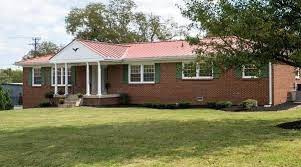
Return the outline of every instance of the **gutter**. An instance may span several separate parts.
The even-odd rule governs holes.
[[[273,63],[269,62],[269,101],[268,105],[265,105],[265,107],[271,107],[273,104],[273,86],[272,82],[273,82],[272,64]]]

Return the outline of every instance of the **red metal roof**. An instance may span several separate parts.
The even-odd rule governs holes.
[[[19,62],[16,63],[18,64],[26,65],[41,64],[48,64],[50,59],[55,55],[49,54],[51,55],[44,55],[39,57],[31,58],[19,61]]]
[[[155,58],[170,57],[189,56],[193,55],[193,52],[195,47],[190,46],[188,42],[184,41],[165,41],[163,42],[143,43],[129,44],[130,46],[127,52],[124,56],[123,58],[126,59],[131,59],[150,58]]]
[[[85,46],[98,54],[106,59],[121,60],[131,60],[147,58],[158,59],[168,57],[180,57],[182,58],[188,56],[193,56],[194,52],[197,47],[205,47],[203,46],[192,46],[186,41],[182,40],[172,41],[150,42],[139,43],[121,44],[115,44],[100,42],[85,40],[76,40]],[[50,58],[54,55],[44,55],[46,56],[34,58],[18,62],[17,64],[27,65],[32,64],[39,64],[48,63]],[[206,38],[201,41],[207,43],[216,42],[221,42],[221,40],[214,38]],[[203,49],[205,49],[210,52],[214,50],[214,47],[207,47]]]
[[[101,42],[85,40],[77,40],[81,43],[95,52],[102,56],[105,56],[106,58],[117,59],[121,58],[126,52],[129,46],[117,44],[113,44]]]

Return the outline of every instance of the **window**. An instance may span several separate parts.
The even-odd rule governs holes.
[[[41,68],[33,68],[32,71],[32,85],[35,86],[41,86],[42,81],[41,72]]]
[[[152,64],[148,64],[144,65],[129,65],[129,82],[132,83],[154,83],[155,81],[155,66]]]
[[[184,63],[183,64],[183,74],[182,72],[183,79],[213,79],[213,68],[210,66],[204,64]]]
[[[295,77],[296,79],[300,79],[300,68],[295,68]]]
[[[155,69],[154,65],[144,65],[143,68],[144,72],[143,73],[143,81],[148,82],[153,82],[155,79]]]
[[[196,73],[197,69],[196,66],[192,63],[184,63],[183,66],[183,78],[196,78],[197,76],[197,71]]]
[[[255,65],[245,65],[244,67],[243,65],[242,77],[245,78],[257,78],[260,71],[259,70]]]
[[[140,65],[134,65],[130,66],[130,82],[141,82],[141,69]]]
[[[57,82],[58,86],[65,86],[65,68],[63,67],[58,67],[57,70]],[[72,68],[68,67],[68,85],[71,85],[72,80],[71,75],[71,69]],[[55,68],[52,68],[52,86],[56,85],[55,84]]]

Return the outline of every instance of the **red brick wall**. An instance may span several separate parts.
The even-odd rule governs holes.
[[[291,66],[282,64],[274,64],[273,67],[273,104],[275,105],[287,102],[287,101],[289,97],[289,92],[290,92],[295,89],[294,85],[296,84],[294,83],[301,83],[300,80],[296,80],[295,77],[295,68]]]
[[[23,71],[23,108],[26,108],[37,107],[41,102],[46,101],[45,96],[44,98],[45,93],[51,91],[52,89],[50,85],[44,85],[40,87],[33,87],[29,85],[28,84],[29,70],[31,70],[31,68],[25,68],[24,66]]]
[[[44,96],[46,92],[54,91],[54,87],[50,85],[43,85],[40,87],[33,87],[29,85],[28,84],[29,70],[32,68],[28,68],[24,67],[23,70],[23,108],[28,108],[37,107],[41,102],[46,101],[47,101]],[[76,84],[71,87],[69,87],[69,93],[80,93],[84,94],[86,89],[86,79],[85,81],[86,75],[85,70],[85,66],[78,66],[76,72]],[[64,87],[59,87],[59,91],[60,89],[64,91]]]
[[[239,103],[244,100],[250,98],[258,100],[260,105],[268,104],[268,78],[258,79],[241,79],[237,78],[232,70],[225,73],[218,79],[210,80],[186,80],[176,79],[176,63],[165,63],[161,65],[161,79],[159,84],[123,84],[123,80],[122,65],[114,65],[108,66],[108,83],[110,83],[109,93],[127,93],[131,99],[131,103],[138,104],[152,102],[170,103],[175,102],[188,101],[195,104],[200,104],[196,101],[196,97],[203,96],[204,98],[204,102],[220,100],[230,100],[235,103]]]
[[[110,98],[85,98],[83,102],[84,105],[87,106],[92,106],[107,105],[115,105],[119,103],[119,97],[114,97]]]
[[[196,97],[203,96],[204,98],[204,102],[220,100],[230,100],[236,103],[238,103],[245,99],[251,98],[258,100],[260,105],[268,104],[268,78],[256,79],[245,79],[237,78],[232,70],[224,73],[219,79],[209,80],[186,80],[176,79],[176,70],[175,63],[165,63],[161,65],[161,76],[160,83],[156,84],[124,84],[123,81],[122,65],[112,65],[108,66],[108,83],[110,83],[110,87],[107,93],[127,93],[131,98],[131,103],[138,104],[152,102],[170,103],[188,101],[197,104]],[[294,83],[301,83],[301,81],[295,79],[294,68],[286,65],[276,64],[278,65],[273,65],[273,104],[276,105],[286,102],[290,91],[294,89]],[[28,70],[31,68],[23,68],[23,97],[24,108],[37,107],[42,101],[46,101],[44,95],[46,92],[53,91],[53,87],[49,85],[44,85],[41,87],[32,87],[28,85]],[[70,93],[80,93],[85,94],[86,86],[86,77],[85,66],[78,66],[77,68],[76,85],[68,89]],[[59,88],[64,90],[64,86]],[[95,101],[92,100],[93,106]]]

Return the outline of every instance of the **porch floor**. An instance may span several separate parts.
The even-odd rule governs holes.
[[[97,98],[113,98],[120,97],[120,94],[107,94],[105,95],[99,95],[101,96],[97,95],[84,95],[83,98],[88,98],[86,99],[90,98],[94,98],[92,99]]]

